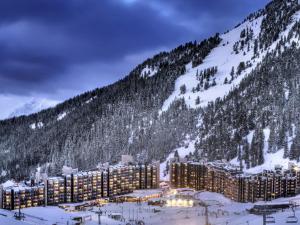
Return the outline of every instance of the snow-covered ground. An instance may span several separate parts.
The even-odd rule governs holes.
[[[34,207],[32,208],[27,208],[20,211],[25,214],[25,218],[20,221],[15,220],[14,216],[15,212],[13,211],[0,210],[0,225],[54,225],[52,224],[61,225],[74,225],[76,221],[73,220],[74,217],[83,217],[88,218],[84,224],[89,225],[98,225],[98,215],[93,212],[88,211],[84,212],[77,212],[73,213],[67,212],[60,208],[56,207]],[[109,218],[105,216],[101,216],[101,220],[102,224],[113,225],[119,225],[119,222]]]
[[[101,217],[101,224],[112,225],[124,225],[133,220],[144,221],[146,225],[180,225],[184,224],[193,225],[201,225],[205,224],[205,208],[199,205],[190,208],[178,207],[170,207],[148,206],[147,203],[138,204],[134,203],[110,203],[100,208],[103,213]],[[249,214],[248,209],[252,208],[254,204],[250,203],[238,203],[234,202],[220,194],[207,192],[200,192],[195,194],[195,198],[208,205],[209,222],[213,225],[257,225],[262,224],[262,216]],[[98,217],[95,212],[100,209],[96,206],[89,211],[70,213],[56,207],[39,207],[37,208],[28,208],[21,211],[26,214],[24,221],[17,221],[13,218],[14,212],[0,210],[0,225],[20,225],[37,224],[41,225],[64,224],[74,224],[73,217],[80,216],[91,216],[91,220],[86,221],[85,225],[94,225],[98,224]],[[283,212],[272,214],[275,220],[275,225],[285,225],[287,217],[294,214],[290,209]],[[300,195],[292,198],[283,198],[275,200],[271,203],[285,203],[291,200],[298,203],[300,202]],[[124,221],[117,221],[109,218],[109,215],[118,215],[123,217]],[[300,209],[296,209],[295,214],[300,220]],[[265,204],[263,201],[255,204]]]

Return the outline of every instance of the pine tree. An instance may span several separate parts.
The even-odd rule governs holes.
[[[250,149],[251,159],[250,164],[251,162],[251,167],[253,167],[257,166],[257,159],[256,144],[256,140],[255,142],[256,136],[256,132],[254,132],[251,143]]]
[[[166,166],[164,174],[166,176],[169,172],[170,167],[169,163],[169,159],[166,164]]]
[[[235,68],[233,66],[230,73],[231,78],[231,82],[234,78],[235,72]]]
[[[200,104],[200,97],[198,96],[195,101],[195,104],[198,105]]]
[[[264,162],[264,134],[262,128],[258,128],[254,133],[251,144],[250,153],[251,151],[251,166],[254,167],[258,165],[262,165]]]
[[[287,158],[289,155],[288,140],[288,139],[287,135],[286,137],[285,135],[284,146],[284,156],[282,157]]]
[[[224,81],[224,84],[228,84],[228,81],[227,76]]]
[[[257,55],[258,51],[258,41],[259,40],[255,39],[254,44],[254,57]]]
[[[275,127],[274,123],[271,123],[270,128],[270,133],[268,143],[268,153],[272,153],[276,152],[277,148],[276,150],[276,142],[275,138],[276,140],[275,133]]]
[[[217,80],[213,79],[212,86],[216,86],[216,81]]]
[[[295,160],[297,159],[297,151],[295,141],[292,142],[294,143],[292,143],[290,151],[289,156],[290,159]]]
[[[197,78],[195,79],[200,80],[199,76],[199,72],[197,68],[196,77]]]
[[[176,150],[174,154],[174,158],[178,160],[179,160],[180,157],[179,156],[178,150]]]
[[[241,63],[239,64],[237,70],[237,74],[240,75],[241,74],[244,69],[245,71],[246,66],[245,62],[241,61],[243,62],[239,62]]]
[[[204,80],[202,79],[204,79],[203,76],[203,74],[200,79],[200,87],[203,87]]]
[[[247,139],[244,140],[243,148],[244,154],[244,158],[247,170],[248,169],[250,168],[250,161],[249,148],[249,144]]]
[[[207,90],[210,86],[208,81],[206,81],[204,85],[204,89]]]
[[[199,160],[200,159],[200,155],[198,150],[196,149],[194,152],[194,158],[195,160]]]
[[[265,138],[263,130],[260,127],[258,134],[258,144],[257,149],[258,147],[257,151],[258,149],[258,165],[262,165],[264,162],[264,140]]]
[[[240,166],[239,164],[240,167],[240,170],[243,171],[243,165],[242,150],[240,144],[238,147],[238,158]]]
[[[186,93],[186,85],[185,84],[180,87],[180,92],[182,95]]]

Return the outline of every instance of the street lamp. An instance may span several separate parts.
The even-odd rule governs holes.
[[[100,207],[99,206],[99,211],[96,212],[96,213],[98,216],[98,224],[100,225],[101,223],[101,216],[103,213]]]

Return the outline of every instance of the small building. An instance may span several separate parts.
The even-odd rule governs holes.
[[[138,202],[136,203],[146,202],[150,200],[151,199],[156,199],[162,197],[162,191],[158,189],[152,189],[150,190],[137,190],[132,193],[114,197],[112,200],[118,202]]]

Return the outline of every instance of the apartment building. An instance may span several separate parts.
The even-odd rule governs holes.
[[[63,174],[61,177],[53,177],[45,178],[45,180],[38,185],[34,185],[34,182],[29,185],[23,184],[15,184],[4,187],[0,186],[1,200],[0,206],[5,209],[12,210],[20,208],[48,205],[57,205],[63,203],[80,202],[115,196],[130,193],[135,190],[144,189],[154,189],[159,187],[159,163],[155,163],[146,165],[131,164],[125,165],[121,164],[113,166],[106,166],[96,170],[81,172],[70,170],[72,172]]]
[[[295,196],[299,191],[299,176],[294,169],[284,171],[278,167],[273,171],[264,171],[261,173],[248,175],[241,173],[238,167],[236,167],[219,161],[212,163],[178,162],[172,162],[170,168],[170,183],[173,188],[192,188],[196,190],[203,190],[220,193],[229,198],[235,201],[240,202],[271,201],[270,200],[282,197],[288,197]]]

